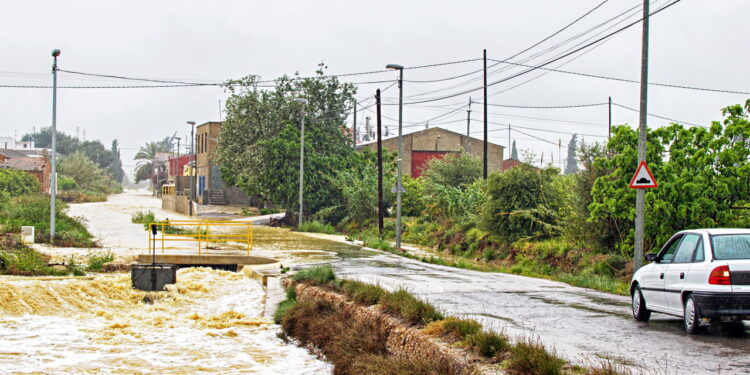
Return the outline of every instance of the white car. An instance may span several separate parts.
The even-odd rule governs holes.
[[[696,333],[715,320],[744,320],[750,318],[750,229],[697,229],[681,231],[675,234],[657,254],[646,254],[646,259],[652,263],[644,266],[635,273],[631,281],[632,311],[634,319],[641,321],[648,321],[652,311],[683,317],[685,330],[690,333]]]

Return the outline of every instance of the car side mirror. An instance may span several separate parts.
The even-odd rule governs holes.
[[[645,259],[650,262],[653,262],[657,261],[657,254],[652,253],[649,253],[645,254]]]

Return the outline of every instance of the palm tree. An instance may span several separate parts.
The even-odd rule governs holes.
[[[151,179],[154,167],[153,163],[157,153],[163,152],[167,152],[167,151],[160,142],[148,142],[145,146],[141,146],[137,154],[135,155],[134,160],[140,161],[135,173],[135,179],[136,183],[142,181]]]

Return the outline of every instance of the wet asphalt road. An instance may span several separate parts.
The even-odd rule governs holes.
[[[370,257],[346,258],[332,265],[339,276],[380,284],[389,290],[403,287],[427,300],[450,315],[476,319],[488,327],[515,336],[538,336],[543,343],[571,361],[581,364],[597,363],[599,357],[608,357],[620,363],[631,365],[639,372],[654,374],[750,374],[750,336],[736,327],[714,327],[709,333],[701,335],[687,335],[682,328],[680,319],[654,313],[649,323],[634,322],[630,314],[630,301],[628,297],[616,296],[552,281],[507,274],[479,272],[429,264],[389,254],[380,254]]]

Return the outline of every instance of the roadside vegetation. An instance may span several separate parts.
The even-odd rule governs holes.
[[[404,290],[389,292],[379,286],[352,280],[338,279],[329,265],[305,268],[292,276],[293,283],[287,290],[287,299],[279,304],[274,317],[277,324],[281,324],[284,333],[296,339],[303,345],[314,345],[335,365],[334,374],[451,374],[453,370],[445,363],[438,361],[407,360],[395,357],[385,349],[389,334],[376,321],[360,323],[355,321],[348,313],[327,301],[297,301],[296,284],[303,283],[319,287],[344,295],[351,301],[366,306],[379,305],[382,312],[403,319],[405,325],[420,329],[423,333],[439,339],[454,347],[462,348],[483,358],[484,362],[497,364],[510,374],[519,375],[598,374],[622,375],[630,373],[609,361],[601,361],[590,368],[572,366],[533,337],[510,338],[503,333],[485,330],[480,323],[474,320],[443,316],[434,306],[420,300]]]
[[[82,276],[89,272],[103,272],[104,264],[114,261],[114,256],[113,252],[89,251],[82,259],[71,255],[55,265],[49,263],[51,258],[29,247],[21,242],[18,235],[12,234],[0,234],[0,274],[19,276],[63,276],[67,275]]]
[[[21,233],[21,226],[35,226],[35,242],[50,243],[50,238],[49,226],[50,210],[49,196],[39,193],[39,185],[35,178],[21,171],[7,169],[0,171],[0,233]],[[71,217],[66,214],[67,204],[58,200],[56,206],[56,236],[53,245],[67,247],[98,247],[92,236],[85,227],[81,218]]]
[[[188,235],[203,234],[207,233],[205,229],[198,229],[191,225],[185,226],[166,224],[169,220],[168,218],[162,219],[157,219],[155,215],[152,211],[148,210],[149,211],[136,211],[131,217],[131,223],[143,224],[144,230],[149,231],[150,229],[149,224],[154,223],[158,224],[157,229],[158,231],[162,231],[167,234]],[[165,223],[164,225],[160,225],[160,223]]]
[[[624,294],[633,271],[634,209],[635,191],[627,186],[637,164],[637,130],[625,125],[613,127],[608,143],[582,143],[575,134],[568,144],[564,170],[549,165],[539,168],[532,166],[538,158],[531,152],[522,150],[520,166],[482,178],[482,161],[469,153],[452,153],[428,162],[420,178],[405,178],[402,211],[404,217],[403,242],[418,245],[434,252],[424,260],[465,268],[513,273],[559,280],[579,286]],[[393,252],[395,201],[391,188],[395,183],[395,157],[392,149],[384,153],[384,205],[387,211],[383,237],[377,231],[377,177],[376,154],[366,150],[354,151],[350,139],[337,129],[353,101],[353,87],[339,82],[336,77],[324,77],[325,67],[321,65],[318,78],[280,77],[274,90],[257,89],[255,76],[231,82],[225,126],[219,141],[218,157],[225,179],[261,201],[269,201],[287,210],[286,224],[292,226],[298,207],[299,135],[297,122],[300,106],[290,98],[308,98],[307,114],[326,112],[327,116],[309,116],[306,121],[316,123],[304,141],[322,153],[311,156],[305,169],[305,211],[307,226],[298,230],[330,233],[332,228],[371,247]],[[705,128],[674,125],[648,130],[649,167],[662,186],[646,191],[646,252],[657,250],[675,231],[700,227],[750,227],[750,210],[737,208],[750,207],[750,99],[742,105],[731,105],[721,110],[722,119]],[[515,145],[509,156],[519,159]]]

